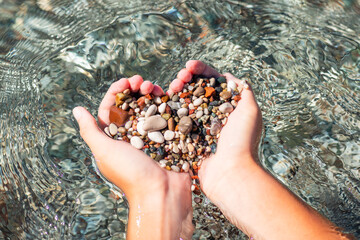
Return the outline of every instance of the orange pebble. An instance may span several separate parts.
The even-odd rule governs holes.
[[[185,98],[189,96],[191,94],[189,92],[185,92],[180,94],[180,98]]]
[[[236,97],[235,95],[233,99],[237,102],[241,99],[241,96],[240,95],[236,95]]]
[[[209,97],[213,95],[215,93],[215,89],[212,87],[207,87],[203,88],[205,89],[205,97]]]
[[[120,108],[118,108],[115,106],[111,106],[110,109],[109,118],[110,122],[114,123],[115,124],[119,127],[123,125],[128,120],[129,116],[128,112]]]

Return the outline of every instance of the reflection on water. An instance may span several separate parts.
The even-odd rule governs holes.
[[[95,114],[102,97],[113,79],[138,74],[165,87],[189,58],[203,60],[224,72],[229,71],[236,75],[250,77],[263,113],[265,128],[264,144],[261,149],[261,160],[264,166],[299,196],[348,232],[360,237],[360,38],[359,4],[354,1],[305,1],[301,0],[281,1],[225,1],[163,2],[97,0],[93,1],[64,1],[42,0],[18,1],[0,0],[0,134],[0,238],[17,239],[39,239],[43,238],[62,239],[124,239],[127,220],[127,206],[119,191],[100,177],[96,170],[91,153],[80,138],[71,113],[73,106],[84,105]],[[203,198],[202,204],[194,204],[194,216],[197,223],[194,239],[247,239],[228,223],[207,199]]]

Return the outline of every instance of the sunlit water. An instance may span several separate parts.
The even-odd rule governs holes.
[[[250,78],[263,114],[265,129],[264,141],[261,150],[261,161],[268,170],[305,201],[348,232],[360,237],[360,6],[356,1],[303,1],[299,0],[267,1],[208,1],[179,2],[126,0],[61,1],[51,0],[25,1],[0,0],[0,183],[0,238],[11,239],[124,239],[128,212],[126,201],[118,191],[98,175],[91,153],[79,136],[71,111],[77,105],[86,106],[94,115],[106,90],[116,78],[138,74],[166,88],[188,59],[200,59],[222,71]],[[225,220],[218,210],[203,196],[203,203],[194,205],[194,218],[197,224],[193,239],[247,239],[244,235]]]

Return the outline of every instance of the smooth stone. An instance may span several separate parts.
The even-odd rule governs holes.
[[[120,127],[121,126],[126,122],[129,117],[129,116],[128,112],[122,109],[115,106],[111,106],[110,109],[109,118],[110,122],[114,123],[118,126]]]
[[[170,99],[174,102],[178,102],[179,100],[179,96],[176,94]]]
[[[179,130],[181,133],[186,135],[187,134],[191,132],[192,128],[192,119],[190,117],[186,116],[185,116],[181,118],[179,122]]]
[[[139,137],[137,136],[133,136],[130,140],[131,145],[138,149],[142,149],[144,145],[144,144],[143,140]]]
[[[182,166],[182,169],[185,171],[183,172],[188,172],[190,168],[190,164],[186,161],[185,161]]]
[[[193,104],[194,106],[198,106],[202,104],[203,103],[203,99],[201,98],[197,98],[199,99],[194,100]]]
[[[154,131],[161,130],[167,127],[167,121],[159,115],[153,115],[155,116],[151,116],[146,119],[143,125],[143,130],[146,131]]]
[[[123,127],[119,127],[118,130],[119,133],[124,134],[127,132],[127,129]]]
[[[221,125],[220,121],[216,118],[211,121],[210,134],[213,136],[218,135],[216,134],[220,133],[221,129]]]
[[[138,133],[142,135],[143,136],[145,136],[147,133],[148,132],[143,129],[144,121],[140,121],[139,123],[138,121],[137,128]]]
[[[161,97],[157,96],[154,98],[154,102],[159,105],[160,104],[162,103]]]
[[[182,118],[183,116],[187,116],[189,112],[190,111],[186,108],[180,108],[177,112],[177,116],[178,114],[179,118]]]
[[[113,136],[117,134],[117,131],[118,127],[113,123],[112,122],[109,126],[109,133]]]
[[[175,136],[175,132],[170,130],[166,130],[164,134],[164,139],[168,141],[172,140]]]
[[[165,113],[166,108],[167,104],[165,102],[161,104],[158,108],[158,112],[161,114]]]
[[[153,141],[157,143],[163,143],[165,139],[164,140],[164,136],[160,133],[162,132],[157,131],[153,131],[148,133],[148,138]]]
[[[174,117],[173,119],[172,117],[168,119],[168,128],[169,130],[174,131],[175,129],[175,124]]]
[[[226,83],[226,78],[224,77],[220,77],[215,80],[221,84],[222,83]]]
[[[225,100],[226,100],[232,97],[232,96],[231,92],[227,91],[223,91],[220,93],[220,97],[224,99]]]
[[[216,82],[215,78],[210,78],[210,82],[209,80],[210,84],[211,85],[209,86],[214,87]]]
[[[167,103],[170,107],[172,109],[176,110],[180,109],[182,104],[180,102],[168,101]]]
[[[198,118],[198,119],[202,117],[204,112],[201,110],[199,111],[197,111],[196,114],[196,118]]]
[[[127,109],[128,111],[129,105],[129,104],[125,102],[125,103],[122,104],[121,108],[126,111]]]
[[[227,102],[223,103],[223,104],[219,106],[219,111],[223,113],[230,113],[232,112],[234,108],[231,104],[232,103]]]
[[[109,131],[109,127],[105,127],[104,130],[104,131],[109,137],[113,137],[112,136]]]
[[[199,86],[198,89],[197,87],[193,93],[194,96],[199,97],[202,95],[204,95],[205,91],[205,89],[203,87]]]
[[[177,166],[172,165],[171,168],[172,170],[176,172],[180,172],[180,168]]]
[[[207,108],[204,109],[204,114],[207,115],[209,115],[209,109]]]
[[[190,143],[188,143],[187,147],[189,151],[189,152],[193,152],[195,150],[194,146]]]
[[[177,144],[174,144],[172,150],[174,153],[179,153],[179,149]]]
[[[230,80],[227,82],[227,88],[229,92],[234,91],[237,87],[237,85],[234,81]]]
[[[154,115],[157,111],[157,106],[154,104],[150,106],[146,112],[145,117],[149,117]]]
[[[132,126],[133,121],[129,121],[127,122],[126,123],[124,127],[126,128],[124,129],[130,129]]]

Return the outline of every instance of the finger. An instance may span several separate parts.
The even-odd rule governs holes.
[[[141,84],[140,89],[140,94],[144,95],[149,94],[153,91],[154,87],[154,85],[149,81],[145,81]]]
[[[110,144],[111,139],[107,136],[104,133],[98,126],[96,121],[92,115],[83,107],[77,107],[73,109],[73,114],[75,118],[78,123],[80,130],[80,134],[81,136],[90,148],[93,154],[98,158],[102,158],[102,152],[106,152],[111,149],[105,149],[112,144]]]
[[[181,69],[177,75],[177,79],[181,80],[182,82],[186,83],[190,82],[192,78],[192,74],[188,71],[190,70],[184,69],[182,69],[182,71]]]
[[[154,87],[152,91],[152,94],[155,96],[163,96],[164,94],[164,93],[163,89],[159,86],[158,85],[154,85]]]
[[[204,63],[198,60],[189,60],[186,64],[186,68],[190,73],[198,75],[203,75],[206,77],[218,77],[222,76],[221,74],[216,71],[216,70]]]
[[[137,92],[139,91],[141,86],[144,81],[142,77],[139,75],[134,75],[133,77],[129,78],[130,88],[131,91],[133,92]]]
[[[99,123],[102,128],[106,125],[110,124],[109,119],[109,117],[110,107],[114,105],[115,104],[116,94],[130,88],[130,84],[128,79],[127,78],[123,78],[118,81],[114,82],[110,87],[104,97],[99,107],[98,115]]]
[[[173,91],[175,93],[179,92],[183,89],[184,85],[184,82],[178,79],[174,79],[176,80],[173,80],[169,87],[169,89]]]

